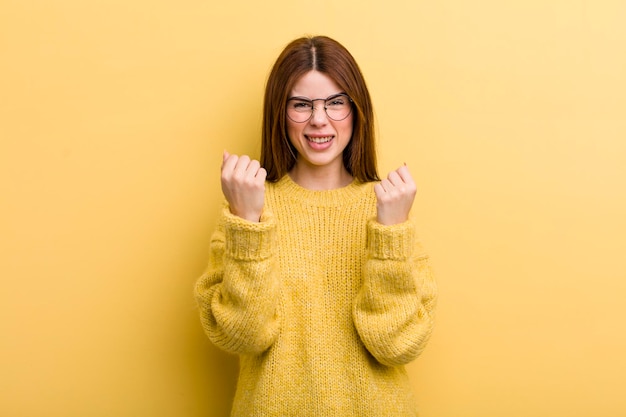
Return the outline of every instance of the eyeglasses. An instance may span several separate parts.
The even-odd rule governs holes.
[[[287,115],[290,120],[297,123],[304,123],[311,119],[315,110],[314,101],[324,101],[324,109],[328,117],[335,121],[340,121],[346,119],[351,113],[353,100],[347,94],[342,93],[329,96],[326,98],[310,99],[303,97],[292,97],[287,100]]]

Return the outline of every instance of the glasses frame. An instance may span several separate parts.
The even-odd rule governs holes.
[[[309,116],[306,120],[301,121],[297,121],[293,119],[289,116],[289,112],[287,109],[287,116],[292,122],[297,123],[305,123],[309,121],[313,116],[315,109],[315,101],[324,101],[324,105],[323,107],[326,115],[330,120],[337,121],[341,121],[346,119],[352,112],[354,102],[351,97],[344,93],[339,93],[328,96],[327,98],[320,98],[310,99],[306,97],[298,96],[291,97],[287,99],[287,103],[292,100],[298,100],[312,103],[311,104],[311,110]],[[328,101],[341,96],[346,97],[349,102],[350,108],[346,116],[340,119],[336,119],[332,117],[328,114],[326,103]]]

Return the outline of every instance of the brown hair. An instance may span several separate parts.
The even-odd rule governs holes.
[[[286,123],[286,105],[288,96],[298,79],[311,70],[316,70],[330,77],[353,101],[353,130],[352,137],[343,154],[343,163],[348,172],[360,182],[379,181],[376,163],[374,124],[372,102],[364,78],[356,62],[347,49],[333,39],[323,36],[299,38],[288,44],[279,56],[272,69],[266,85],[264,101],[261,153],[261,164],[267,171],[267,180],[276,182],[294,166],[296,151],[288,139]]]

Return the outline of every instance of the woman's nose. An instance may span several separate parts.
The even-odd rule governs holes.
[[[315,125],[324,124],[328,121],[328,115],[327,117],[325,106],[323,102],[322,104],[321,104],[317,106],[313,105],[313,113],[311,117],[310,122]]]

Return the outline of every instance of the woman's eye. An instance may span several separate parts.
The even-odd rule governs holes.
[[[345,104],[345,102],[343,99],[339,98],[334,98],[336,99],[329,100],[326,104],[327,107],[334,107],[341,106]]]
[[[293,107],[297,109],[305,109],[303,110],[309,109],[311,108],[311,104],[312,103],[303,101],[293,102]]]

